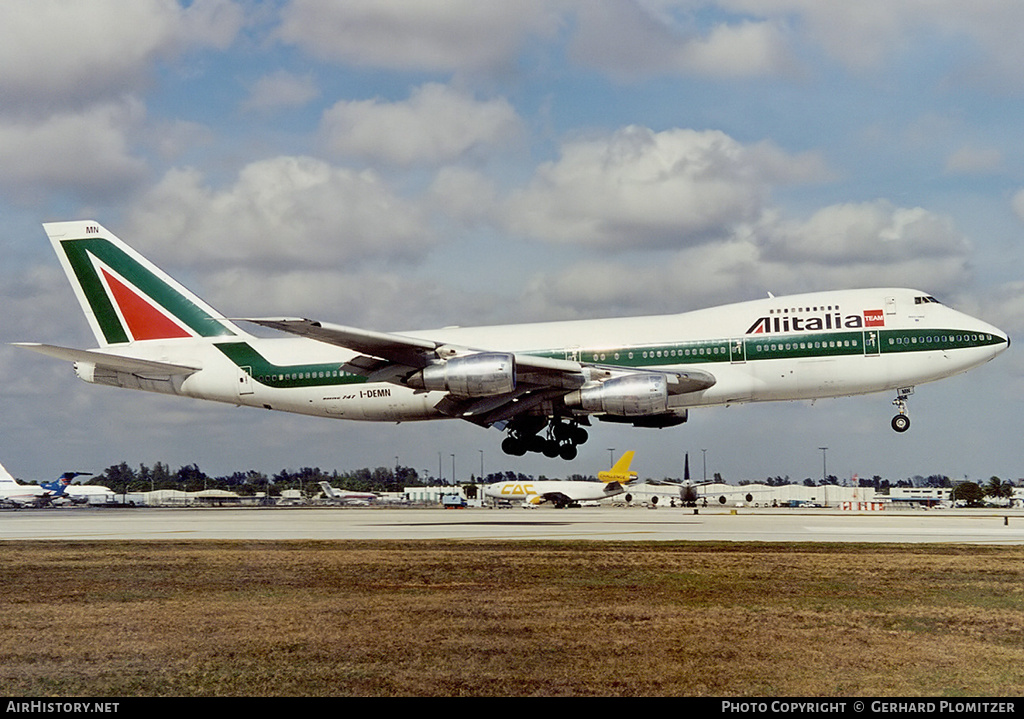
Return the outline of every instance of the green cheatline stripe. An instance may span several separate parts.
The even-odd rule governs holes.
[[[853,356],[868,354],[886,354],[959,349],[1002,344],[1006,339],[996,335],[958,330],[902,330],[866,329],[842,332],[748,336],[731,340],[727,338],[622,348],[584,349],[578,352],[579,360],[636,368],[669,364],[700,364],[777,359]],[[566,358],[566,352],[554,350],[542,353],[545,357]]]
[[[329,363],[303,364],[282,366],[271,363],[245,342],[224,342],[214,345],[235,364],[246,371],[255,380],[267,386],[277,388],[288,388],[361,384],[367,382],[366,378],[341,371],[339,362]]]
[[[874,346],[865,347],[865,340],[877,342],[877,354],[892,354],[959,349],[997,345],[1005,342],[1005,338],[992,334],[954,330],[869,330],[845,332],[749,337],[730,341],[725,339],[642,346],[616,349],[582,350],[577,353],[580,360],[636,369],[668,365],[685,365],[818,357],[860,356],[876,353]],[[284,388],[362,384],[367,381],[365,377],[342,372],[339,363],[300,364],[283,366],[271,363],[245,342],[228,342],[215,345],[235,364],[244,369],[257,381],[269,387]],[[551,351],[534,353],[543,357],[566,358],[566,351]]]
[[[200,308],[106,239],[100,238],[63,239],[60,244],[91,307],[107,342],[113,344],[130,342],[129,337],[118,316],[115,308],[107,294],[89,255],[96,257],[201,336],[206,337],[230,336],[234,333],[204,310]]]

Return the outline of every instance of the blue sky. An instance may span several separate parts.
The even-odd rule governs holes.
[[[1019,1],[883,0],[844,3],[815,0],[598,0],[277,2],[136,0],[69,3],[13,0],[0,5],[0,248],[4,252],[0,460],[19,478],[48,478],[68,469],[100,470],[114,463],[197,463],[210,474],[314,465],[342,469],[399,463],[450,476],[454,453],[458,478],[499,467],[538,474],[593,473],[606,466],[610,448],[638,450],[636,468],[648,477],[679,476],[685,452],[701,455],[728,480],[819,476],[824,445],[831,473],[900,479],[912,475],[1024,477],[1018,440],[1024,369],[1015,349],[971,374],[919,388],[909,407],[915,426],[903,437],[889,430],[890,396],[700,410],[683,427],[654,431],[599,424],[575,463],[500,455],[500,434],[454,421],[419,425],[357,425],[241,409],[90,386],[75,379],[68,366],[6,346],[18,340],[91,347],[93,341],[39,224],[48,220],[96,218],[228,315],[300,315],[381,330],[674,312],[787,292],[880,285],[915,286],[1019,336],[1022,297],[1024,50],[1015,34],[1024,19]]]

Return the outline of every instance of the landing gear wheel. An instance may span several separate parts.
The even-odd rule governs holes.
[[[535,452],[552,459],[559,457],[567,461],[575,459],[578,454],[578,446],[587,441],[589,433],[575,421],[565,422],[555,418],[547,423],[547,431],[545,437],[539,434],[545,423],[544,419],[536,418],[536,420],[525,419],[510,427],[508,434],[502,443],[502,448],[505,453],[515,456],[522,456],[528,452]]]
[[[892,403],[898,409],[898,414],[891,420],[891,425],[894,431],[901,433],[906,432],[910,426],[910,419],[907,413],[907,400],[913,392],[913,387],[902,387],[897,392],[897,396]]]

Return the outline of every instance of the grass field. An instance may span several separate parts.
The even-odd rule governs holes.
[[[1024,686],[1024,548],[923,545],[397,542],[7,542],[3,543],[3,609],[0,613],[0,693],[6,696],[364,696],[450,695],[753,696],[1017,696]]]

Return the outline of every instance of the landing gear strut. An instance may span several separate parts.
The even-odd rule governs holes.
[[[556,418],[547,423],[545,436],[540,436],[541,430],[545,428],[545,422],[537,418],[523,420],[510,424],[508,434],[502,443],[502,449],[505,453],[515,456],[521,456],[529,452],[539,452],[550,458],[560,457],[566,461],[576,458],[578,445],[585,443],[588,438],[588,432],[575,421],[564,422]]]
[[[910,419],[907,413],[907,399],[914,392],[911,386],[906,388],[900,388],[897,392],[897,397],[893,401],[893,405],[897,407],[898,413],[891,421],[891,425],[894,430],[899,433],[906,432],[910,426]]]

